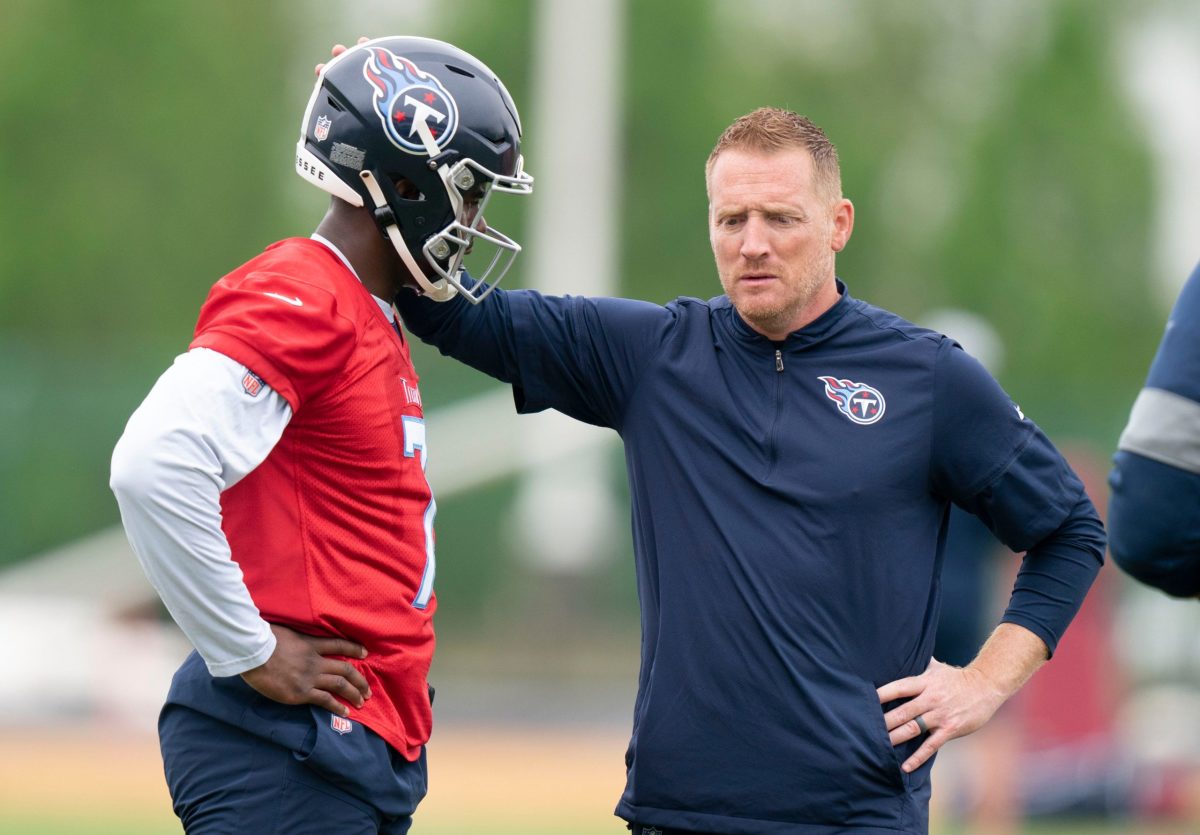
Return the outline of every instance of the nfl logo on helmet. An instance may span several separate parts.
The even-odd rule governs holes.
[[[314,133],[315,139],[319,142],[325,141],[328,137],[332,121],[328,116],[320,115],[316,123]]]

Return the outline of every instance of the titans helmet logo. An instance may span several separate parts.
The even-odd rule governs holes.
[[[873,424],[882,418],[886,407],[883,395],[876,389],[866,384],[828,376],[822,376],[817,378],[824,383],[826,396],[836,404],[839,411],[853,422],[862,425]]]
[[[458,125],[458,111],[456,103],[444,86],[435,76],[424,72],[407,59],[396,55],[386,48],[369,47],[369,56],[363,67],[363,74],[374,90],[374,108],[381,121],[386,136],[396,147],[411,154],[432,156],[441,151],[453,136]]]

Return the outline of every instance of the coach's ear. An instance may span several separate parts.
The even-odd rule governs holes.
[[[840,252],[844,249],[851,235],[854,222],[854,208],[852,202],[845,198],[841,198],[834,204],[832,219],[834,229],[830,247],[835,253]]]

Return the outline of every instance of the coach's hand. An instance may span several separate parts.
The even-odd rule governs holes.
[[[1012,623],[1002,623],[993,632],[972,662],[965,668],[954,667],[933,659],[923,674],[887,683],[877,691],[881,704],[908,697],[910,701],[884,714],[892,745],[897,745],[927,733],[926,741],[901,765],[905,772],[910,772],[922,765],[947,741],[973,732],[987,722],[1004,701],[1018,691],[1051,654],[1047,644],[1029,629]]]
[[[877,691],[881,704],[906,697],[910,700],[886,713],[884,717],[892,745],[899,745],[925,733],[916,720],[919,716],[928,731],[926,740],[901,766],[906,773],[918,768],[949,740],[972,733],[986,723],[1005,700],[1005,696],[979,670],[957,667],[932,659],[926,671],[920,675],[887,683]]]
[[[343,717],[349,716],[349,708],[337,700],[335,695],[359,709],[371,695],[369,685],[361,673],[349,662],[325,656],[336,655],[361,659],[367,656],[365,648],[348,640],[310,636],[276,624],[270,624],[276,639],[275,650],[265,664],[241,674],[243,679],[258,692],[275,701],[287,704],[315,704]]]
[[[332,57],[336,57],[346,51],[347,47],[345,45],[338,43],[331,48],[331,53]],[[315,74],[319,75],[326,64],[323,62],[315,65]],[[370,39],[365,36],[360,36],[357,41],[357,45],[365,42]]]

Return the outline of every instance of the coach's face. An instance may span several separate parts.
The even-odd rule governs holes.
[[[722,286],[743,319],[758,332],[771,339],[779,340],[816,318],[836,302],[835,254],[844,248],[853,227],[853,206],[847,199],[825,193],[814,181],[814,166],[810,154],[801,147],[772,152],[731,149],[719,153],[708,176],[710,240]]]

